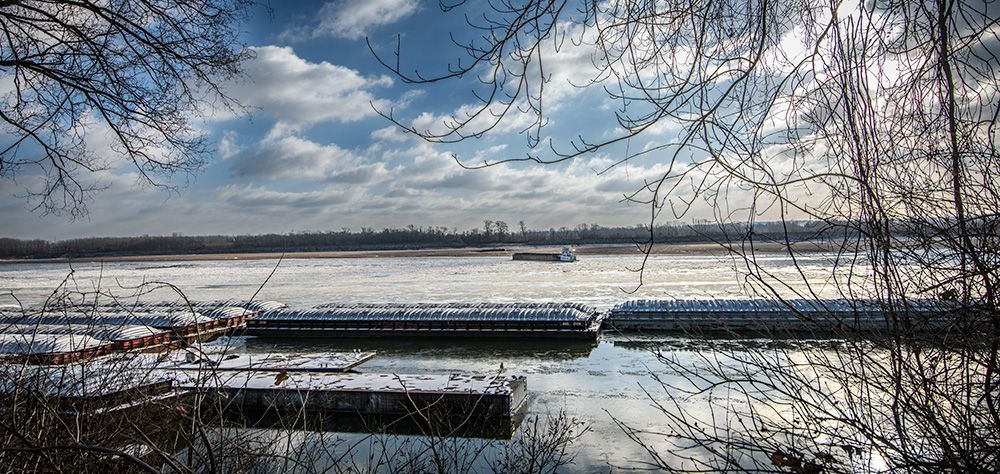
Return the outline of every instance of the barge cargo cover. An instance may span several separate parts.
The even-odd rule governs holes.
[[[268,311],[256,318],[247,320],[247,334],[256,336],[383,337],[424,337],[449,336],[474,337],[559,338],[596,339],[599,328],[598,310],[585,305],[570,303],[387,303],[383,304],[327,304],[308,309],[287,309]]]

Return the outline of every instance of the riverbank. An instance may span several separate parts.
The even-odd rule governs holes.
[[[70,258],[0,259],[0,263],[61,263],[84,262],[141,262],[198,261],[255,260],[317,258],[385,258],[408,257],[484,257],[507,256],[519,251],[546,252],[559,252],[561,247],[517,245],[518,246],[409,249],[387,250],[312,251],[286,252],[173,254],[155,255],[111,255]],[[671,243],[654,245],[650,253],[656,255],[722,255],[730,253],[729,249],[718,243]],[[636,245],[604,244],[575,246],[576,253],[581,256],[594,255],[638,255],[642,252]],[[805,241],[793,243],[796,252],[822,252],[834,250],[837,244],[826,241]],[[753,244],[753,252],[785,252],[788,248],[784,244],[765,242]],[[738,243],[731,244],[737,249],[748,253],[751,249],[750,244]]]

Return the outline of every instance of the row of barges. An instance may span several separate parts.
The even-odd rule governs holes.
[[[947,329],[954,319],[953,306],[941,301],[924,300],[912,302],[906,311],[890,313],[874,303],[861,300],[742,300],[633,300],[617,305],[605,314],[590,306],[576,303],[530,302],[498,303],[327,303],[308,308],[291,308],[279,302],[244,302],[232,301],[97,305],[87,308],[0,309],[0,357],[26,357],[41,363],[64,363],[113,352],[176,345],[233,333],[264,337],[477,337],[597,339],[600,330],[629,331],[721,332],[833,331],[837,330],[878,331],[903,326],[909,329],[932,331]]]

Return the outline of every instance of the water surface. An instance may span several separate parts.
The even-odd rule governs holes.
[[[619,256],[587,256],[572,264],[514,261],[507,257],[435,257],[323,259],[288,259],[275,269],[275,261],[259,260],[84,264],[0,264],[0,304],[13,302],[11,294],[27,305],[40,304],[72,271],[69,286],[85,291],[99,289],[126,296],[132,288],[147,282],[170,282],[193,300],[248,298],[260,289],[259,299],[274,299],[297,307],[332,302],[557,301],[581,302],[605,309],[629,298],[733,298],[747,295],[737,262],[720,256],[682,255],[654,255],[647,264],[641,288],[629,295],[639,282],[640,257]],[[695,340],[666,336],[632,336],[605,334],[599,342],[574,341],[420,340],[296,340],[233,338],[236,350],[250,352],[324,352],[356,349],[379,352],[377,357],[359,367],[359,371],[408,374],[497,374],[502,364],[505,374],[526,375],[530,395],[527,416],[549,416],[562,411],[587,423],[591,429],[575,446],[578,470],[607,472],[609,467],[642,467],[648,456],[642,448],[625,437],[615,419],[634,429],[655,432],[664,430],[665,417],[653,401],[662,400],[663,388],[656,379],[680,382],[680,378],[657,359],[656,353],[694,364],[714,349]],[[812,279],[817,293],[835,296],[825,282],[831,256],[819,254],[798,260],[798,270],[785,255],[761,255],[757,260],[777,276],[795,281],[801,272]],[[175,297],[170,292],[163,290],[144,297],[147,302]],[[733,342],[758,347],[781,343],[762,339]],[[701,402],[692,399],[690,409],[699,411]],[[261,289],[270,272],[275,273]],[[359,437],[345,433],[346,440]]]

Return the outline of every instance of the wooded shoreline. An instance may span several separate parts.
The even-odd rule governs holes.
[[[76,257],[0,259],[0,263],[8,264],[25,263],[129,262],[206,261],[242,260],[261,260],[283,258],[379,258],[402,257],[484,257],[509,256],[516,251],[526,250],[559,252],[560,246],[510,246],[500,247],[476,247],[364,250],[321,251],[205,253],[122,255],[101,255]],[[677,255],[688,254],[711,255],[723,255],[728,253],[727,248],[718,242],[655,244],[651,250],[651,254]],[[576,253],[581,256],[594,255],[641,255],[641,249],[635,245],[609,244],[593,244],[576,247]],[[797,252],[806,251],[824,252],[834,250],[834,244],[827,241],[801,241],[793,244]],[[784,252],[788,247],[782,243],[765,242],[752,244],[755,252]]]

